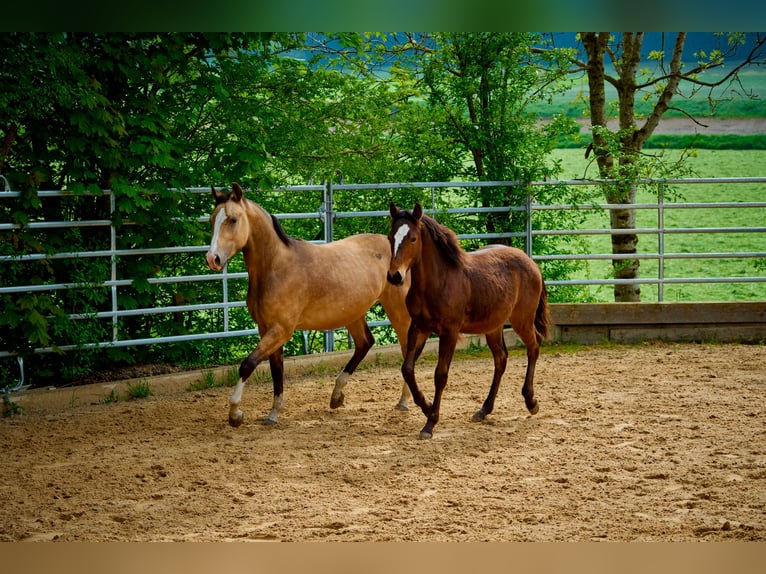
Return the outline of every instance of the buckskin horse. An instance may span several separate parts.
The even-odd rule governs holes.
[[[411,318],[402,373],[415,402],[428,418],[419,438],[431,438],[439,416],[441,398],[447,382],[450,365],[460,333],[484,334],[494,359],[494,373],[489,393],[481,408],[473,416],[473,421],[482,421],[493,411],[496,394],[507,363],[507,350],[502,332],[507,320],[527,347],[527,367],[522,392],[526,406],[531,414],[537,414],[539,406],[534,396],[533,379],[542,339],[547,338],[550,321],[546,288],[539,268],[523,251],[507,246],[491,245],[469,253],[462,249],[454,232],[423,213],[420,204],[416,203],[412,211],[400,210],[391,202],[391,228],[389,236],[391,263],[387,276],[390,283],[399,285],[412,278],[405,301]],[[432,404],[427,401],[416,383],[414,365],[431,333],[436,333],[439,338],[438,362],[434,374],[435,391]]]
[[[324,330],[346,327],[354,342],[353,355],[336,379],[330,406],[335,409],[344,403],[343,390],[352,374],[374,343],[374,338],[366,322],[366,313],[376,301],[380,301],[390,320],[404,353],[409,320],[405,302],[406,291],[389,285],[386,278],[390,257],[390,250],[386,236],[379,234],[362,234],[320,245],[288,236],[276,218],[256,203],[245,198],[239,185],[234,182],[230,193],[219,192],[212,186],[215,208],[211,216],[212,238],[206,259],[210,269],[220,271],[239,250],[243,253],[249,279],[247,307],[258,327],[261,338],[253,352],[240,364],[238,381],[230,398],[229,423],[236,428],[243,422],[244,415],[239,408],[245,383],[259,364],[268,358],[273,382],[273,406],[264,423],[275,424],[284,405],[283,388],[283,346],[297,329]],[[404,382],[397,407],[406,411],[410,395],[408,387]]]

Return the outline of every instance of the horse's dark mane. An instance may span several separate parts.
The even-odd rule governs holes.
[[[279,238],[285,245],[290,246],[295,239],[287,234],[276,217],[272,214],[269,214],[271,218],[274,229],[276,233]]]
[[[464,263],[465,252],[460,245],[457,237],[454,232],[445,226],[439,224],[436,220],[426,215],[422,215],[421,221],[425,229],[429,234],[438,250],[444,256],[448,263],[454,266],[458,266]]]

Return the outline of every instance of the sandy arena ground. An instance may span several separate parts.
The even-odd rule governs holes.
[[[249,382],[244,397],[245,424],[235,430],[227,425],[228,388],[188,391],[198,372],[150,379],[153,397],[103,404],[113,384],[16,394],[12,397],[27,413],[0,420],[3,448],[1,476],[0,537],[2,541],[40,540],[83,541],[233,540],[316,541],[621,541],[766,540],[766,346],[654,344],[567,349],[549,346],[538,363],[535,391],[541,406],[538,416],[527,415],[520,392],[526,356],[513,349],[494,412],[485,423],[469,422],[488,390],[492,359],[482,356],[455,360],[442,405],[442,418],[429,442],[416,439],[425,417],[415,408],[405,413],[393,409],[402,381],[394,359],[376,364],[374,350],[346,388],[346,406],[332,412],[328,406],[336,368],[287,369],[286,408],[275,428],[259,424],[272,405],[269,382]],[[432,396],[433,360],[426,356],[417,373],[427,396]]]

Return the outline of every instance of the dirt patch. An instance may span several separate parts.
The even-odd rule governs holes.
[[[286,386],[286,409],[275,428],[259,424],[271,405],[270,383],[249,383],[244,396],[245,424],[235,430],[226,424],[228,389],[189,391],[190,373],[172,382],[151,379],[155,395],[147,399],[104,404],[86,399],[85,388],[74,402],[62,393],[58,402],[13,396],[28,413],[0,420],[4,446],[1,476],[0,540],[140,541],[161,540],[395,540],[399,541],[766,540],[766,347],[739,345],[647,344],[567,350],[548,348],[537,365],[536,390],[541,413],[529,417],[519,393],[526,357],[514,349],[494,411],[483,424],[469,422],[488,390],[492,360],[482,357],[454,361],[434,439],[420,442],[416,437],[425,420],[419,410],[395,411],[402,378],[397,367],[367,365],[346,387],[346,406],[333,412],[328,408],[334,375],[291,373]],[[432,394],[432,364],[422,364],[416,371],[427,395]],[[105,394],[99,384],[93,396]]]
[[[676,135],[695,134],[718,135],[754,135],[766,133],[766,118],[762,117],[746,118],[699,118],[695,121],[690,118],[680,117],[664,117],[654,131],[652,135]],[[590,118],[581,118],[576,121],[582,125],[581,133],[590,134]],[[608,128],[613,131],[617,131],[619,127],[618,119],[608,120]]]

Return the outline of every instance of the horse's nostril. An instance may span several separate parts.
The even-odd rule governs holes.
[[[217,267],[220,267],[221,265],[220,257],[217,254],[214,258],[214,262]]]
[[[389,273],[391,272],[387,273],[387,278],[389,282],[390,283],[394,285],[400,285],[402,282],[402,278],[401,273],[398,271],[393,274]]]

